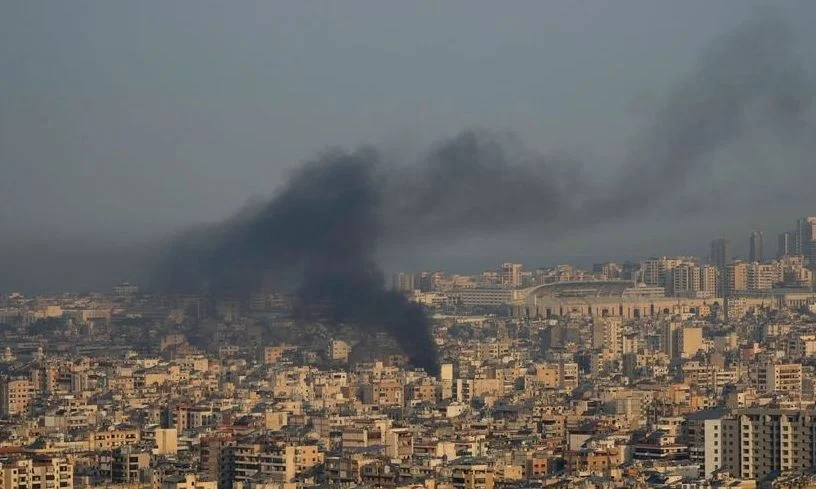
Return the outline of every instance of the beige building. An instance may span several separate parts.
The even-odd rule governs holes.
[[[749,264],[746,262],[735,262],[727,265],[725,269],[724,285],[724,289],[726,296],[731,296],[739,293],[748,291],[748,270]]]
[[[671,270],[671,281],[667,287],[670,296],[687,297],[712,298],[716,297],[719,285],[719,271],[715,266],[709,265],[704,265],[682,264]]]
[[[747,292],[756,292],[771,291],[774,286],[784,281],[784,265],[780,262],[758,263],[754,263],[739,261],[728,264],[725,270],[725,292],[729,296]]]
[[[578,387],[579,381],[579,367],[577,363],[571,362],[561,362],[559,365],[559,388],[562,390],[572,390]]]
[[[361,390],[361,395],[363,403],[368,404],[384,406],[402,406],[404,402],[404,387],[397,379],[383,379],[363,386]]]
[[[192,473],[190,474],[184,474],[172,475],[164,480],[161,485],[161,489],[217,489],[218,486],[217,481],[206,477],[202,477]]]
[[[760,392],[785,392],[797,394],[801,394],[802,390],[803,369],[801,364],[783,364],[770,361],[752,365],[757,390]]]
[[[677,340],[678,352],[680,357],[686,359],[690,358],[697,354],[704,347],[703,338],[703,331],[701,327],[684,326],[678,330],[679,336]]]
[[[816,334],[803,334],[794,336],[790,341],[788,347],[788,354],[789,358],[800,359],[816,356]]]
[[[810,411],[758,408],[740,410],[723,418],[705,421],[705,473],[723,469],[735,476],[744,479],[761,479],[776,472],[811,472],[816,463],[816,451],[812,441],[816,435],[816,416]]]
[[[535,365],[532,374],[525,377],[525,386],[531,388],[537,386],[546,389],[550,389],[571,390],[577,388],[579,381],[579,368],[576,362],[562,362],[556,363],[540,363]]]
[[[268,365],[273,364],[280,362],[282,357],[285,350],[285,345],[266,346],[263,351],[263,358],[264,364]]]
[[[776,285],[784,282],[784,268],[780,262],[772,262],[768,263],[749,263],[747,271],[747,287],[749,291],[770,291]]]
[[[707,316],[722,306],[722,299],[714,298],[666,297],[663,288],[645,287],[637,287],[630,281],[586,281],[584,282],[562,282],[535,287],[524,291],[524,299],[515,302],[512,311],[514,315],[535,318],[545,318],[564,317],[568,315],[578,315],[586,317],[620,317],[626,319],[634,319],[652,317],[664,317],[685,314]]]
[[[554,389],[558,388],[559,382],[559,370],[557,364],[549,363],[543,363],[534,365],[532,374],[525,377],[525,388],[541,387],[547,389]]]
[[[126,445],[135,445],[141,440],[141,434],[139,430],[135,428],[130,428],[120,427],[113,429],[89,433],[88,444],[89,450],[96,451],[111,450]]]
[[[56,457],[44,460],[33,460],[26,458],[11,461],[0,464],[0,486],[4,489],[73,489],[73,465],[68,459]]]
[[[686,359],[693,357],[704,347],[702,328],[694,326],[685,326],[681,323],[675,322],[667,322],[663,324],[661,339],[661,350],[671,359],[681,358]]]
[[[494,489],[495,477],[493,468],[489,465],[485,463],[460,463],[452,466],[452,471],[451,482],[454,489]]]
[[[245,482],[251,480],[259,480],[271,482],[291,482],[297,474],[317,465],[323,463],[323,454],[316,445],[290,445],[238,444],[226,448],[227,456],[221,459],[219,470],[222,482],[226,482],[230,485],[235,482]]]
[[[676,268],[682,266],[696,266],[696,260],[690,257],[660,257],[646,260],[641,263],[642,282],[649,286],[669,288],[671,286],[673,271]]]
[[[349,356],[352,350],[349,344],[344,341],[340,340],[331,340],[329,347],[329,356],[332,360],[345,362],[348,361]]]
[[[521,264],[513,263],[505,263],[501,266],[499,275],[500,279],[500,284],[504,287],[516,288],[522,286],[522,279],[523,267]]]
[[[178,451],[178,431],[174,428],[158,428],[154,430],[155,436],[155,446],[156,454],[161,455],[175,455]]]
[[[111,480],[116,483],[138,483],[145,479],[146,474],[150,465],[151,455],[148,451],[143,451],[131,446],[121,446],[113,451],[111,459]]]
[[[592,348],[607,351],[614,355],[618,355],[622,354],[622,332],[623,334],[621,317],[594,317],[591,330],[592,334]]]
[[[34,394],[34,387],[28,378],[6,378],[0,379],[0,417],[19,416],[27,415],[28,413],[31,400]]]
[[[518,294],[514,290],[497,287],[486,287],[484,288],[471,288],[458,290],[452,294],[457,298],[462,305],[470,307],[493,307],[505,305],[511,303]]]

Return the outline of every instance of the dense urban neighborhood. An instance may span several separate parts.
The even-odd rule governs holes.
[[[816,487],[812,474],[816,461],[816,293],[814,289],[816,218],[798,219],[796,230],[778,236],[778,251],[770,258],[759,231],[750,236],[750,258],[733,258],[729,241],[713,240],[710,257],[656,257],[633,263],[600,263],[586,270],[567,265],[528,269],[510,262],[476,275],[427,272],[394,274],[392,288],[429,315],[438,364],[420,369],[410,361],[415,355],[386,333],[365,331],[327,318],[299,316],[290,295],[266,290],[241,298],[200,295],[157,296],[125,282],[106,292],[28,297],[8,292],[0,303],[0,484],[3,489],[118,488],[193,489],[368,487],[444,489],[661,487],[687,489],[773,487]]]

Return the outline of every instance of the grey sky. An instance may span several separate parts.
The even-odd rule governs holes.
[[[164,233],[195,222],[224,218],[253,196],[268,196],[278,185],[284,170],[329,145],[353,146],[368,142],[398,147],[450,135],[470,126],[514,130],[529,147],[545,151],[565,149],[603,169],[614,169],[651,105],[691,67],[705,46],[770,4],[780,9],[807,46],[816,46],[810,23],[816,16],[816,3],[808,0],[638,1],[350,1],[344,2],[78,1],[65,2],[17,1],[0,5],[0,213],[1,247],[54,237],[122,243]],[[750,218],[777,219],[782,211],[770,205]],[[705,241],[717,227],[709,222],[694,230]],[[779,224],[744,222],[746,236],[750,227]],[[528,242],[520,254],[536,256]],[[654,246],[673,242],[660,235]],[[560,248],[575,252],[574,242]],[[631,249],[624,239],[617,248]]]

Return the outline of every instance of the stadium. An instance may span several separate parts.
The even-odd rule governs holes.
[[[605,316],[631,319],[688,314],[705,316],[720,308],[723,303],[722,299],[710,298],[665,297],[664,288],[636,286],[631,281],[582,281],[580,282],[560,282],[538,286],[525,290],[525,295],[513,303],[513,315],[538,319],[561,317],[572,314],[584,316]]]

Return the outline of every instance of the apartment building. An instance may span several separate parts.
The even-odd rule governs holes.
[[[39,459],[22,458],[3,461],[0,465],[0,487],[7,489],[73,489],[73,465],[68,459],[60,457]]]
[[[608,351],[614,355],[620,355],[622,352],[622,319],[618,317],[597,317],[593,319],[591,331],[592,335],[592,346],[596,349]]]
[[[397,379],[384,379],[365,385],[361,390],[361,397],[363,402],[367,404],[394,406],[402,406],[404,402],[404,387]]]
[[[454,293],[463,306],[474,307],[480,307],[501,306],[511,303],[518,295],[514,290],[507,288],[502,288],[497,287],[493,288],[480,288],[462,289]]]
[[[708,298],[714,297],[717,295],[719,283],[719,269],[712,265],[702,265],[682,264],[671,270],[671,279],[667,285],[669,295],[674,296]]]
[[[803,374],[803,369],[801,364],[795,363],[779,363],[772,361],[767,361],[756,363],[751,365],[751,377],[754,379],[756,387],[759,392],[784,392],[796,394],[801,394],[802,390]]]
[[[290,482],[300,473],[323,462],[323,454],[316,445],[286,445],[278,443],[241,443],[233,446],[225,447],[221,453],[219,473],[220,478],[219,487],[232,487],[233,482],[243,482],[251,480],[263,480],[273,482]]]
[[[161,489],[217,489],[217,482],[208,478],[199,476],[193,473],[189,473],[187,474],[179,474],[170,476],[163,481],[161,485]]]
[[[147,472],[150,466],[151,456],[150,452],[138,450],[130,446],[123,446],[113,450],[111,460],[111,480],[116,483],[132,483],[143,482],[147,477]]]
[[[767,408],[751,408],[740,410],[721,418],[706,420],[704,430],[705,473],[709,475],[723,468],[733,475],[745,479],[761,479],[771,474],[789,472],[809,472],[816,463],[816,448],[813,441],[816,434],[816,417],[813,412],[801,410],[783,410]]]
[[[0,417],[20,416],[28,414],[30,403],[34,395],[33,386],[29,379],[24,377],[19,377],[13,378],[5,377],[0,380]]]
[[[748,292],[761,292],[770,291],[775,285],[784,281],[784,267],[782,263],[777,261],[766,263],[753,263],[741,261],[737,261],[727,265],[725,273],[725,292],[727,296]]]
[[[695,259],[691,257],[684,257],[667,257],[651,258],[641,263],[642,281],[649,286],[668,288],[672,286],[672,271],[676,268],[683,265],[693,266],[697,264]]]
[[[493,489],[495,482],[495,475],[492,467],[486,463],[481,463],[477,461],[467,460],[463,460],[451,467],[452,474],[451,479],[452,485],[454,489]]]
[[[98,451],[109,450],[126,445],[135,445],[140,441],[141,433],[139,429],[128,427],[118,427],[103,431],[98,431],[89,433],[88,442],[88,446],[89,450]]]

